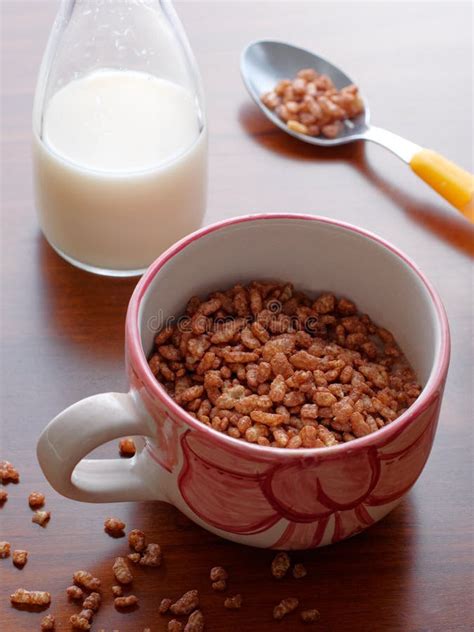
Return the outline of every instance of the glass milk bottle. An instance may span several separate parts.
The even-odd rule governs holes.
[[[86,270],[104,275],[125,276],[139,274],[172,243],[200,226],[205,211],[207,170],[207,132],[200,79],[193,55],[177,16],[168,0],[63,0],[44,55],[37,85],[33,116],[33,158],[36,201],[41,228],[50,245],[67,261]]]

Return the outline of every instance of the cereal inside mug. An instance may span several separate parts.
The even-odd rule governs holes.
[[[295,290],[291,283],[254,281],[246,285],[238,284],[229,289],[214,291],[204,299],[194,296],[190,298],[183,314],[176,314],[156,335],[148,366],[174,400],[200,422],[236,439],[277,448],[321,448],[351,441],[374,432],[395,420],[415,401],[421,391],[416,375],[390,332],[374,323],[369,315],[359,313],[354,301],[327,293],[312,296]]]

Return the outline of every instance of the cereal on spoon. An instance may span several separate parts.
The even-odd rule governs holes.
[[[339,90],[335,86],[330,77],[324,74],[318,74],[314,69],[308,68],[299,70],[294,80],[284,79],[280,80],[273,90],[260,96],[262,103],[286,123],[289,129],[295,132],[312,136],[317,136],[321,135],[331,139],[339,135],[343,128],[343,121],[357,116],[364,111],[364,104],[358,92],[358,87],[352,84],[346,86]]]

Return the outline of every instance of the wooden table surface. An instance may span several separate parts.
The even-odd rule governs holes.
[[[328,57],[358,79],[370,101],[374,122],[442,153],[472,171],[471,23],[473,6],[468,3],[179,2],[177,6],[199,62],[205,85],[210,126],[210,180],[207,222],[249,212],[286,211],[318,213],[360,225],[395,243],[418,263],[438,289],[448,311],[453,339],[452,360],[435,446],[421,478],[402,504],[380,523],[347,542],[294,556],[308,565],[308,577],[296,584],[290,579],[277,583],[268,572],[272,553],[227,543],[197,527],[172,507],[161,503],[83,504],[59,497],[46,483],[35,458],[35,445],[41,429],[59,410],[92,393],[127,389],[123,366],[124,316],[136,280],[114,280],[92,276],[68,265],[54,253],[41,236],[36,219],[30,173],[31,107],[37,71],[57,4],[48,1],[2,0],[3,25],[2,90],[2,246],[1,345],[2,349],[0,458],[11,460],[21,471],[21,484],[8,486],[9,500],[0,511],[0,538],[29,551],[31,559],[23,570],[16,569],[9,560],[0,560],[0,628],[6,632],[38,631],[41,614],[11,609],[7,595],[18,587],[50,590],[60,631],[70,629],[66,621],[78,608],[67,603],[64,592],[74,570],[88,568],[110,586],[114,556],[126,550],[124,542],[104,535],[102,523],[109,514],[125,519],[128,527],[141,528],[163,547],[166,561],[160,569],[137,569],[135,586],[140,608],[129,614],[116,613],[109,593],[92,629],[139,632],[148,625],[153,632],[165,631],[165,620],[157,614],[157,603],[163,595],[177,596],[189,588],[200,588],[208,632],[252,632],[301,629],[295,617],[274,624],[270,611],[281,598],[294,594],[321,611],[321,622],[315,629],[327,631],[468,631],[473,623],[472,502],[472,262],[474,243],[472,227],[383,148],[358,144],[329,150],[301,144],[272,127],[250,102],[239,76],[239,53],[248,41],[262,37],[288,39]],[[245,604],[240,612],[225,611],[222,596],[209,590],[208,571],[213,564],[226,565],[231,575],[231,592],[242,592]],[[53,517],[46,529],[32,524],[26,496],[33,490],[44,491]],[[117,445],[109,445],[102,452],[115,456]]]

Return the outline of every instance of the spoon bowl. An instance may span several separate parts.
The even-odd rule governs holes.
[[[345,144],[357,140],[363,140],[369,127],[370,114],[367,99],[359,92],[364,103],[365,110],[355,118],[345,120],[343,129],[336,138],[330,139],[320,136],[316,137],[298,133],[289,129],[284,121],[262,103],[261,95],[272,90],[281,79],[295,77],[298,71],[303,68],[312,68],[320,74],[325,74],[329,76],[338,90],[355,82],[339,68],[327,60],[305,49],[294,46],[284,42],[268,40],[261,40],[249,44],[242,53],[241,62],[241,73],[245,84],[250,94],[257,105],[272,122],[284,131],[298,139],[314,145],[325,146],[332,146]]]
[[[371,125],[368,102],[359,88],[359,92],[364,104],[364,111],[356,117],[345,120],[343,127],[337,137],[329,139],[322,136],[313,136],[292,131],[276,113],[264,105],[261,100],[262,95],[273,90],[280,80],[294,78],[299,70],[310,67],[320,74],[324,74],[330,77],[338,90],[355,82],[339,68],[323,58],[305,49],[281,41],[261,40],[249,44],[241,55],[241,72],[243,80],[251,96],[264,115],[283,131],[301,141],[314,145],[326,147],[341,145],[360,140],[372,141],[388,149],[409,165],[416,174],[470,220],[474,223],[474,178],[470,173],[433,151],[426,149],[390,131]]]

